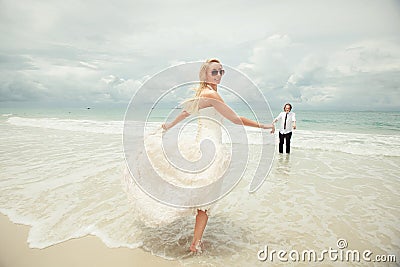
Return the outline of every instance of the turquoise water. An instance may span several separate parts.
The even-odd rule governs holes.
[[[310,130],[347,132],[358,133],[370,133],[393,134],[400,134],[400,112],[395,112],[355,111],[349,112],[343,111],[339,112],[325,111],[297,111],[296,115],[298,122],[297,124],[299,128]]]
[[[297,126],[299,130],[334,131],[355,133],[400,134],[400,111],[317,111],[295,110],[297,121]],[[11,108],[0,108],[0,114],[3,114],[3,118],[9,114],[13,116],[33,118],[50,118],[71,119],[111,121],[123,121],[125,116],[126,108],[122,107],[98,108],[94,107],[88,108],[82,108],[60,108],[56,109],[36,108],[15,109]],[[152,121],[163,121],[171,110],[164,109],[149,112],[145,111],[141,117],[145,118],[149,113]],[[260,113],[265,116],[258,119],[262,122],[269,123],[272,118],[269,111],[262,112]],[[254,114],[247,110],[234,110],[240,115],[255,119]],[[275,118],[280,111],[274,110],[272,113]]]

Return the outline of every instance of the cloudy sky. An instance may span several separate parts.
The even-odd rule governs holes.
[[[279,107],[289,100],[298,109],[400,110],[400,0],[337,0],[305,1],[301,0],[257,1],[188,1],[182,0],[160,1],[117,0],[113,1],[93,0],[35,0],[28,1],[0,0],[0,106],[37,104],[44,105],[126,105],[136,90],[150,77],[163,69],[176,64],[217,57],[225,64],[242,71],[258,85],[273,108]]]

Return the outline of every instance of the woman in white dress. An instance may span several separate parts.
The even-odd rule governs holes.
[[[166,131],[173,127],[191,114],[196,113],[202,114],[203,113],[211,114],[214,118],[219,116],[227,119],[236,124],[265,129],[271,129],[271,133],[274,133],[274,125],[270,124],[268,125],[262,124],[244,117],[239,116],[226,104],[218,93],[218,89],[217,85],[221,82],[221,79],[225,72],[219,60],[215,59],[209,59],[202,66],[199,73],[200,83],[199,87],[196,90],[196,94],[194,98],[186,102],[184,106],[184,110],[171,122],[163,124],[162,128]],[[197,212],[194,230],[194,234],[190,249],[193,252],[201,252],[202,246],[202,238],[208,219],[209,206],[203,207],[204,206],[195,208]],[[198,127],[198,135],[208,135],[214,142],[221,143],[221,127],[218,123],[209,120],[205,121],[207,124],[208,132],[204,130],[205,126],[201,127],[200,121]],[[209,181],[207,182],[213,182],[212,177],[204,179]],[[215,164],[221,164],[218,160]],[[201,181],[199,181],[198,185],[202,185]]]

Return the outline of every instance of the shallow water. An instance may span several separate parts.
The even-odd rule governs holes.
[[[395,133],[364,133],[324,131],[309,129],[297,130],[293,136],[293,150],[291,155],[276,155],[270,174],[260,189],[254,195],[247,192],[254,168],[251,163],[243,180],[230,194],[215,205],[204,236],[206,251],[200,257],[188,256],[187,249],[191,240],[193,223],[192,216],[159,228],[147,227],[138,222],[121,183],[124,161],[121,135],[123,123],[117,120],[98,120],[84,118],[31,117],[6,114],[0,120],[0,212],[9,216],[12,221],[32,226],[28,239],[31,247],[42,248],[67,240],[89,234],[96,235],[109,247],[141,247],[160,257],[178,260],[184,265],[196,264],[214,266],[228,265],[239,266],[259,266],[271,263],[270,259],[264,262],[259,261],[256,254],[267,245],[270,250],[297,250],[312,249],[319,251],[330,248],[337,249],[337,239],[347,239],[348,249],[371,250],[374,254],[395,254],[399,262],[400,241],[399,219],[400,181],[400,136]],[[326,259],[323,263],[341,266],[343,262],[333,262]],[[272,263],[280,264],[276,257]],[[291,260],[283,265],[295,264]],[[364,265],[362,261],[353,265]],[[256,149],[256,143],[249,148]]]

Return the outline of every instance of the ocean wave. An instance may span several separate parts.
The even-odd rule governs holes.
[[[298,149],[324,150],[359,155],[384,156],[400,156],[400,135],[390,134],[360,133],[327,131],[305,130],[295,130],[292,139],[292,147]],[[123,134],[124,121],[107,121],[85,120],[70,119],[48,118],[38,118],[8,117],[7,122],[15,126],[32,127],[70,131],[85,132],[107,134]],[[244,142],[257,145],[279,143],[278,134],[276,131],[275,136],[266,135],[262,136],[259,129],[246,127],[248,135]],[[227,135],[236,133],[231,129],[227,133],[223,131],[222,139],[224,143],[228,143],[233,139]],[[147,123],[146,126],[155,129],[160,126],[160,122]],[[143,126],[143,122],[132,122],[139,126]],[[190,131],[195,132],[197,127],[190,127]]]
[[[398,148],[400,147],[400,135],[387,135],[363,133],[349,133],[329,131],[320,131],[298,130],[293,133],[292,140],[292,147],[299,149],[310,149],[330,151],[348,153],[348,154],[376,156],[400,156],[400,152]]]
[[[70,119],[48,118],[33,118],[15,117],[11,117],[7,119],[8,124],[9,123],[16,126],[33,127],[37,127],[49,129],[61,130],[82,132],[86,132],[108,134],[121,134],[123,127],[123,121],[107,121],[85,120]]]

